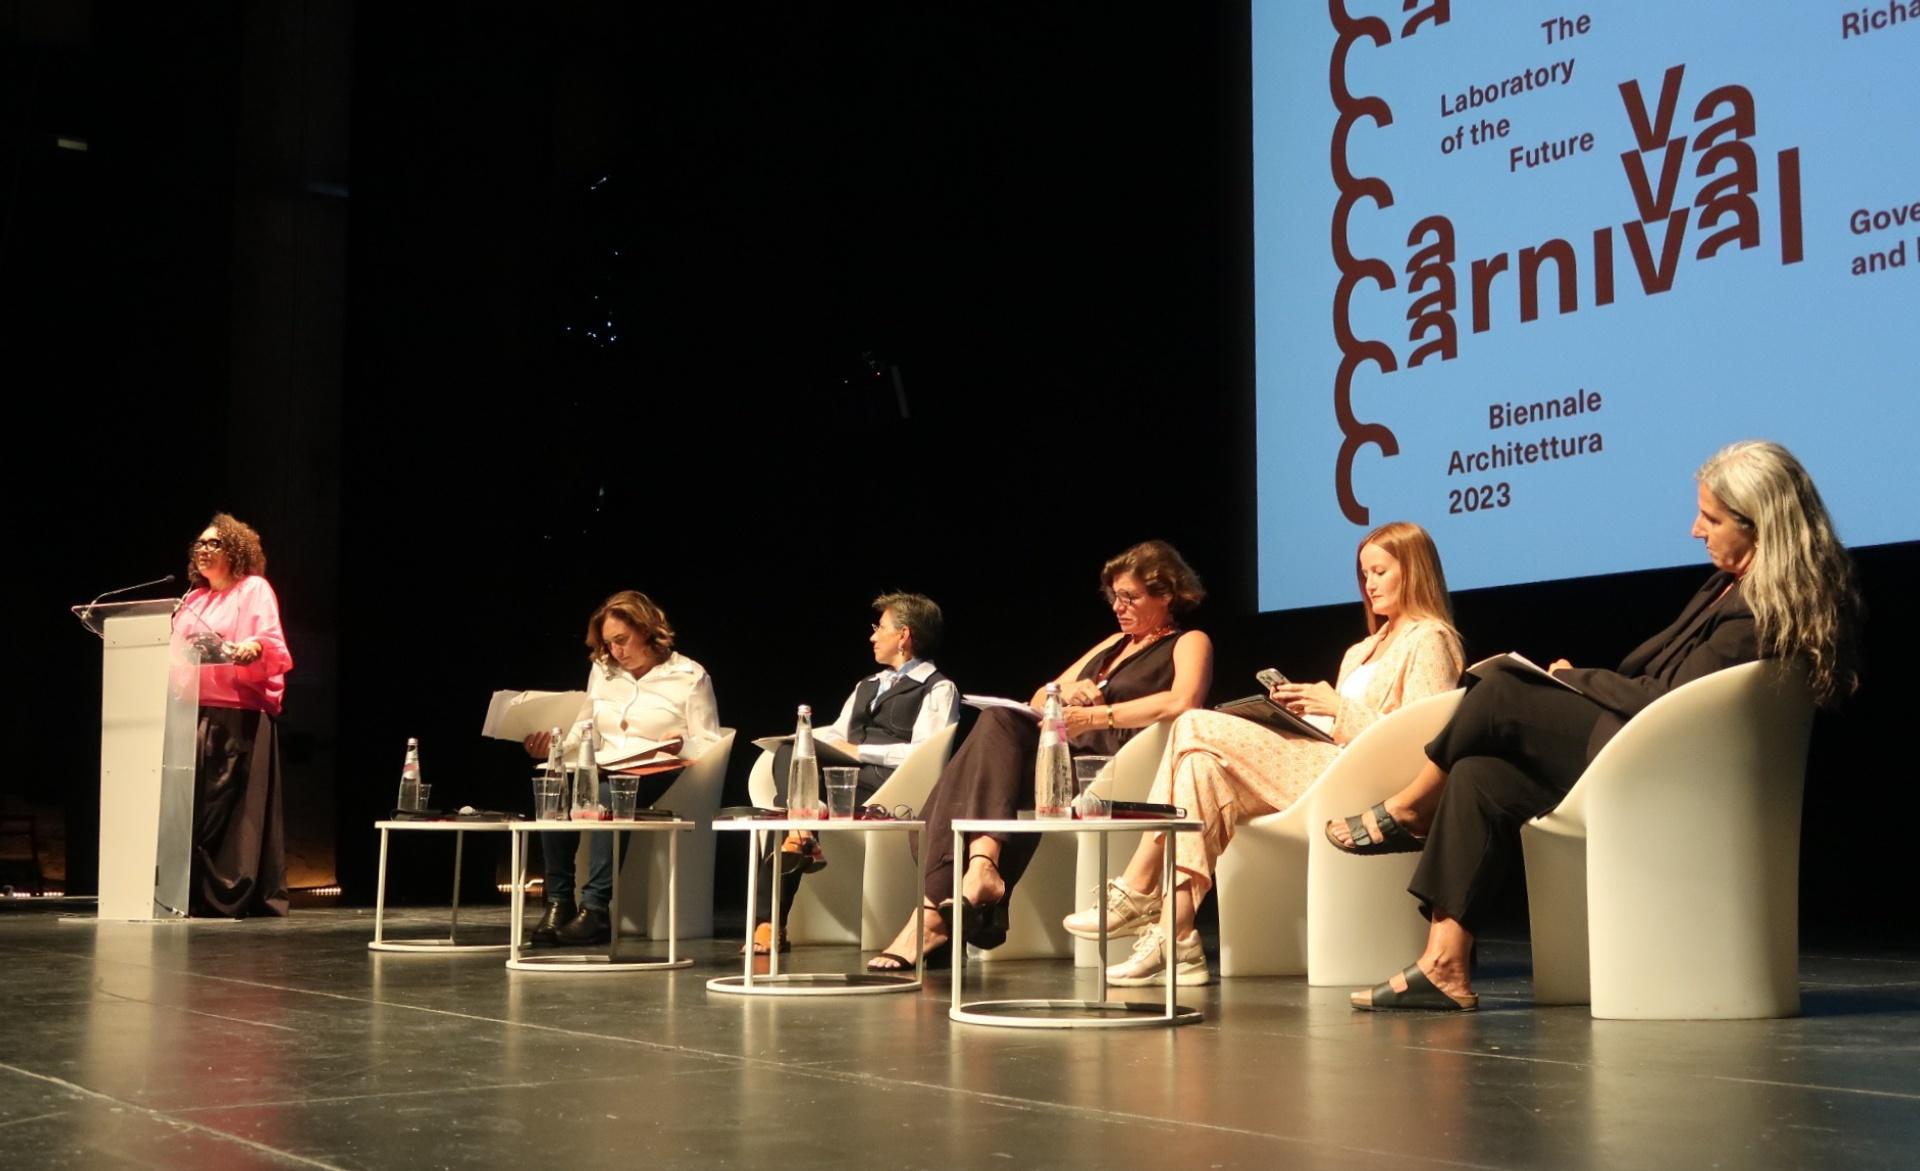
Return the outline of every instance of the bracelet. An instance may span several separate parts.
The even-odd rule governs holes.
[[[1106,726],[1108,730],[1117,730],[1114,718],[1113,707],[1110,703],[1106,708]]]

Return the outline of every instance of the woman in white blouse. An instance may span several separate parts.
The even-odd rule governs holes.
[[[639,801],[643,807],[658,799],[680,774],[675,762],[689,762],[721,737],[711,679],[700,664],[673,650],[674,632],[663,611],[645,594],[629,589],[610,596],[590,617],[585,641],[592,658],[586,700],[565,736],[569,753],[576,749],[588,720],[595,732],[596,760],[605,766],[642,772]],[[575,894],[577,832],[558,831],[543,833],[547,912],[530,936],[535,943],[586,946],[607,941],[611,934],[608,913],[612,888],[612,835],[590,834],[589,872],[576,909]],[[531,756],[544,759],[551,745],[550,732],[530,735],[524,745]]]

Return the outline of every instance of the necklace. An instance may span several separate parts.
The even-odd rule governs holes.
[[[1145,633],[1132,640],[1136,646],[1145,646],[1175,632],[1177,628],[1173,623],[1167,622],[1151,631]]]
[[[1117,655],[1104,667],[1098,671],[1094,677],[1096,683],[1103,682],[1117,669],[1141,653],[1148,647],[1167,636],[1177,632],[1178,628],[1170,621],[1157,628],[1131,640],[1129,644],[1121,649],[1129,652],[1123,655]]]

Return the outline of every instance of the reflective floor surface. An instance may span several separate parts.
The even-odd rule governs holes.
[[[6,1003],[0,1013],[0,1164],[8,1168],[484,1167],[819,1168],[1813,1167],[1914,1168],[1920,1157],[1920,954],[1857,948],[1812,949],[1803,959],[1804,1016],[1776,1022],[1596,1023],[1582,1009],[1530,1007],[1524,942],[1483,946],[1482,1012],[1446,1017],[1356,1015],[1341,988],[1310,988],[1300,979],[1242,979],[1181,993],[1206,1019],[1179,1030],[1056,1033],[949,1023],[945,972],[923,993],[859,998],[771,999],[710,994],[704,981],[738,969],[735,940],[691,941],[692,969],[630,974],[508,973],[499,955],[370,954],[370,911],[299,911],[292,920],[146,927],[65,921],[50,913],[0,913]],[[969,966],[969,997],[1091,996],[1091,976],[1045,961]],[[857,962],[852,949],[800,949],[793,967],[830,972]],[[389,935],[434,933],[445,914],[411,909],[390,917]],[[473,916],[503,934],[504,911],[483,908]]]

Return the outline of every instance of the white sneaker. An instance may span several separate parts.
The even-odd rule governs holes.
[[[1148,928],[1162,914],[1162,901],[1159,894],[1138,894],[1117,878],[1106,883],[1105,894],[1107,902],[1107,926],[1109,938],[1137,935]],[[1070,934],[1080,939],[1099,941],[1099,910],[1098,904],[1063,918],[1063,925]]]
[[[1164,948],[1165,936],[1157,922],[1141,933],[1128,960],[1107,968],[1107,983],[1122,986],[1139,986],[1166,983]],[[1211,979],[1198,931],[1190,931],[1174,946],[1179,983],[1183,985],[1202,985],[1210,983]]]

